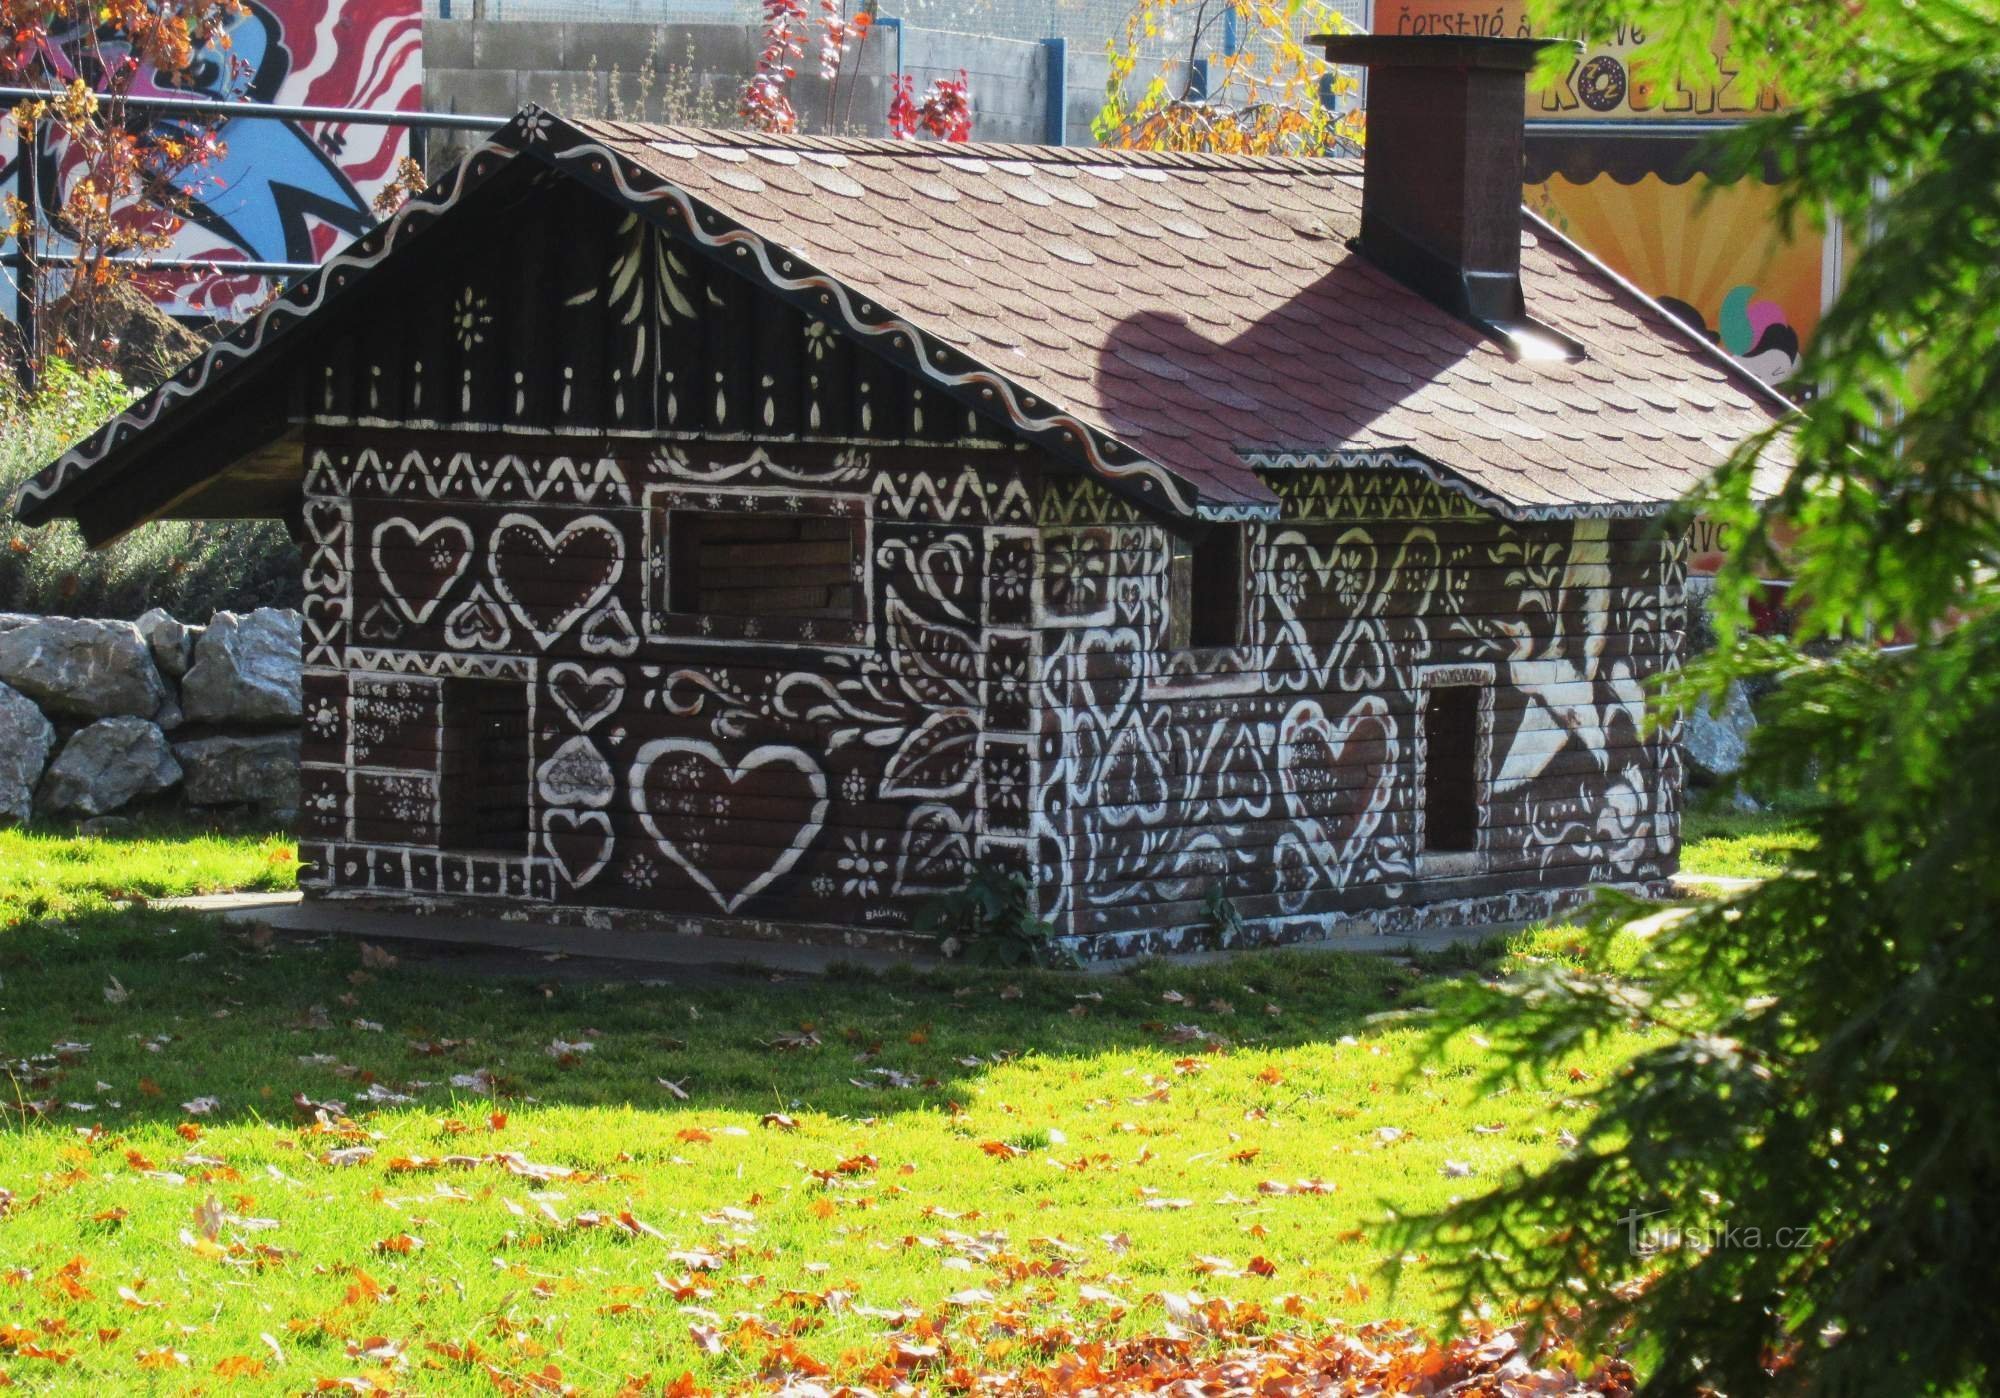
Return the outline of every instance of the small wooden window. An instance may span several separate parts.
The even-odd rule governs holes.
[[[439,757],[439,845],[443,849],[527,853],[530,791],[529,729],[525,688],[516,682],[453,678],[444,680]]]
[[[1242,528],[1216,525],[1197,542],[1173,536],[1169,561],[1169,642],[1176,650],[1236,647],[1242,643],[1247,589],[1243,573]]]
[[[1438,686],[1429,691],[1424,720],[1425,751],[1424,776],[1425,851],[1446,853],[1476,850],[1479,821],[1477,767],[1480,691],[1475,685]]]
[[[709,513],[675,509],[668,513],[668,611],[733,617],[858,619],[863,613],[858,561],[863,547],[859,520],[795,515]]]

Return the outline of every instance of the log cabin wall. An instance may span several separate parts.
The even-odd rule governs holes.
[[[306,848],[318,892],[629,909],[788,935],[906,938],[922,905],[982,860],[1023,870],[1058,929],[1092,954],[1171,949],[1212,938],[1210,895],[1220,891],[1260,941],[1312,936],[1333,916],[1491,920],[1541,911],[1549,894],[1670,873],[1678,844],[1676,748],[1640,734],[1641,681],[1679,658],[1681,555],[1642,524],[1596,520],[1509,524],[1410,471],[1272,472],[1282,519],[1241,527],[1220,552],[1071,473],[652,227],[564,181],[537,177],[492,211],[489,241],[406,257],[309,362],[293,393],[308,430]]]
[[[1278,523],[1237,526],[1244,605],[1239,645],[1176,646],[1171,601],[1175,536],[1089,482],[1048,482],[1042,503],[1041,678],[1045,693],[1037,880],[1055,924],[1095,955],[1169,950],[1226,939],[1207,900],[1219,888],[1261,942],[1323,935],[1329,913],[1392,926],[1539,916],[1588,883],[1657,881],[1677,867],[1680,775],[1676,734],[1643,732],[1643,681],[1680,663],[1684,549],[1646,523],[1592,519],[1510,524],[1410,471],[1270,474],[1285,504]],[[1194,610],[1204,608],[1197,560]]]
[[[509,899],[777,924],[790,936],[849,927],[894,943],[930,897],[959,885],[973,860],[1030,867],[1032,462],[1016,451],[611,442],[587,453],[542,440],[330,428],[310,443],[304,822],[321,892]],[[735,616],[706,591],[701,610],[675,610],[677,522],[688,516],[723,526],[697,541],[702,558],[736,581],[735,548],[777,546],[795,557],[766,565],[773,591],[812,595],[797,616],[759,604]],[[845,587],[821,580],[836,549],[847,558]]]
[[[306,424],[307,850],[317,891],[361,895],[517,899],[700,917],[852,928],[894,939],[977,858],[1030,869],[1029,575],[1039,454],[599,196],[553,176],[532,179],[486,213],[492,237],[401,258],[301,374],[296,394]]]

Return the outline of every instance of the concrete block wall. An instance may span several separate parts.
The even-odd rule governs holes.
[[[740,84],[753,67],[759,35],[754,25],[714,23],[521,22],[429,17],[424,23],[426,107],[431,111],[507,115],[532,101],[563,112],[651,121],[733,126]],[[963,68],[970,78],[976,140],[1039,143],[1045,140],[1053,49],[1037,41],[904,27],[902,59],[919,95],[937,78],[952,78]],[[832,112],[828,112],[826,84],[809,67],[793,82],[793,101],[809,131],[882,135],[896,53],[895,31],[884,25],[848,63]],[[1101,102],[1107,69],[1103,54],[1070,47],[1066,62],[1064,121],[1067,144],[1092,145],[1090,126]],[[472,138],[438,133],[430,146],[433,169]],[[655,76],[649,91],[640,91],[649,56]]]

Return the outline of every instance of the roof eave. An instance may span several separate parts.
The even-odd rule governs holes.
[[[327,302],[346,295],[409,240],[427,230],[467,194],[481,187],[511,163],[515,152],[489,139],[383,222],[338,251],[313,272],[303,276],[227,336],[67,450],[16,489],[10,501],[16,520],[33,527],[76,514],[80,504],[114,485],[144,460],[156,425],[186,419],[186,405],[208,402],[244,381],[249,369],[262,369],[273,361],[272,347],[297,339],[286,332],[310,320]]]

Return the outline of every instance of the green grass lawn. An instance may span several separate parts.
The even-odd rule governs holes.
[[[1766,878],[1782,870],[1790,853],[1810,846],[1811,836],[1786,817],[1768,813],[1753,814],[1730,811],[1696,811],[1684,816],[1684,844],[1681,863],[1685,873],[1738,878]]]
[[[110,906],[106,897],[289,884],[289,846],[275,840],[196,838],[77,842],[0,832],[0,1093],[0,1372],[33,1392],[307,1391],[324,1379],[421,1393],[559,1390],[608,1394],[633,1375],[725,1388],[824,1364],[837,1380],[866,1378],[901,1336],[917,1383],[941,1387],[946,1361],[1012,1368],[1092,1335],[1161,1331],[1189,1295],[1263,1307],[1288,1326],[1398,1317],[1433,1325],[1448,1302],[1418,1261],[1391,1297],[1378,1232],[1388,1210],[1424,1209],[1555,1152],[1584,1092],[1640,1040],[1560,1063],[1546,1083],[1492,1092],[1476,1038],[1424,1064],[1421,1014],[1477,956],[1410,965],[1392,958],[1292,953],[1098,976],[950,972],[776,980],[761,974],[613,981],[463,975],[448,957],[386,964],[350,940],[301,943],[181,912]],[[1516,937],[1505,956],[1564,956],[1561,928]],[[945,1347],[933,1367],[918,1340]]]

